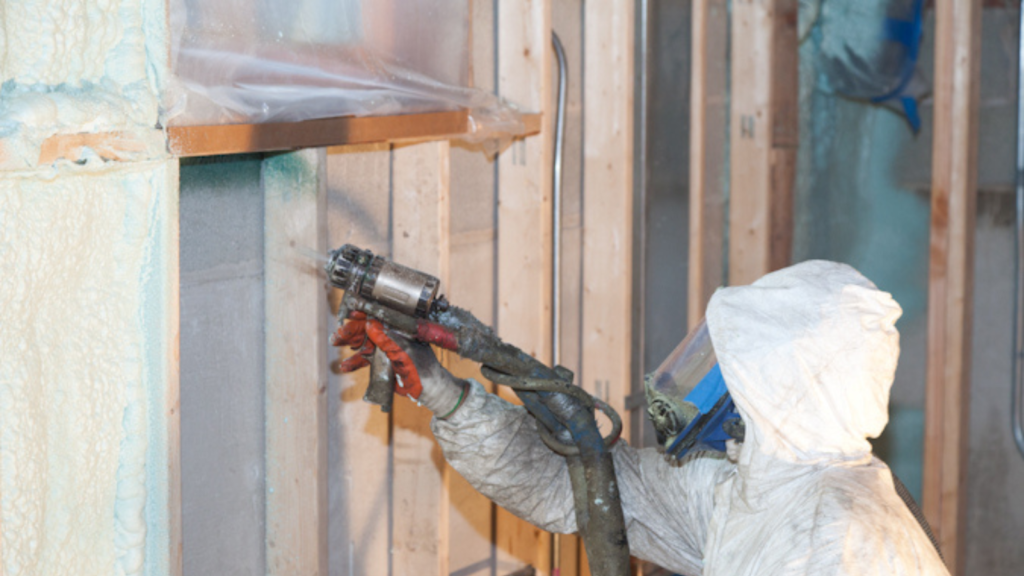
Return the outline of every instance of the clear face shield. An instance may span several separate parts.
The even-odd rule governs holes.
[[[743,423],[728,392],[717,361],[706,324],[703,320],[676,348],[655,371],[645,376],[645,390],[649,414],[657,434],[657,439],[668,455],[680,460],[693,450],[725,451],[725,442],[730,439],[743,440]]]

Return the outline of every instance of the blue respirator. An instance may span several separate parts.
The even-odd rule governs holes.
[[[648,411],[655,429],[659,443],[670,457],[680,460],[692,451],[725,451],[728,439],[742,440],[744,431],[743,422],[728,391],[707,332],[706,324],[702,322],[657,369],[645,378],[645,391],[648,403]]]

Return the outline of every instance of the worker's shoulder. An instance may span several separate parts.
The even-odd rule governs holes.
[[[875,457],[870,464],[851,466],[837,466],[822,470],[814,491],[817,495],[816,509],[820,515],[818,520],[833,524],[833,529],[840,529],[853,539],[865,538],[889,540],[894,539],[903,540],[909,537],[915,540],[925,536],[907,504],[896,491],[893,475],[887,466]]]
[[[874,458],[870,464],[861,466],[836,466],[823,471],[817,483],[818,500],[815,504],[814,531],[813,539],[816,546],[826,549],[830,543],[841,548],[843,557],[871,558],[880,573],[926,574],[947,574],[939,557],[924,531],[896,490],[892,473],[884,463]]]
[[[817,483],[817,493],[822,505],[832,505],[846,510],[854,511],[878,507],[889,508],[897,503],[902,504],[895,490],[891,472],[885,464],[875,457],[870,462],[862,464],[829,466],[821,468]]]

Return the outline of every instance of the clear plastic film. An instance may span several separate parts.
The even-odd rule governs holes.
[[[290,122],[341,116],[378,116],[468,109],[470,118],[467,142],[507,140],[526,131],[519,109],[490,93],[470,87],[468,3],[458,0],[171,0],[172,49],[171,61],[175,76],[167,124],[180,126],[216,124]]]

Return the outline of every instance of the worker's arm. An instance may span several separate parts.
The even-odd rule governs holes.
[[[395,391],[410,396],[436,414],[431,426],[450,464],[479,491],[513,513],[543,529],[560,533],[577,532],[573,495],[565,459],[551,451],[540,439],[534,418],[523,409],[486,392],[479,383],[457,379],[438,363],[430,347],[388,335],[371,321],[357,317],[336,334],[334,343],[359,349],[372,342],[363,352],[370,352],[375,345],[386,352],[404,385]],[[621,440],[612,450],[632,555],[684,574],[699,574],[716,485],[732,471],[734,466],[724,459],[698,454],[672,466],[655,449],[633,449]],[[351,371],[366,363],[349,359],[342,369]]]
[[[572,533],[577,531],[572,492],[565,459],[551,451],[538,437],[535,420],[523,409],[486,392],[480,384],[473,382],[463,403],[448,419],[434,418],[432,428],[450,464],[478,490],[509,511],[543,529],[560,533]],[[632,555],[684,574],[700,573],[702,554],[713,504],[714,488],[734,467],[728,461],[700,454],[679,465],[671,465],[654,449],[637,450],[621,442],[612,449]],[[424,380],[425,389],[433,384]]]

